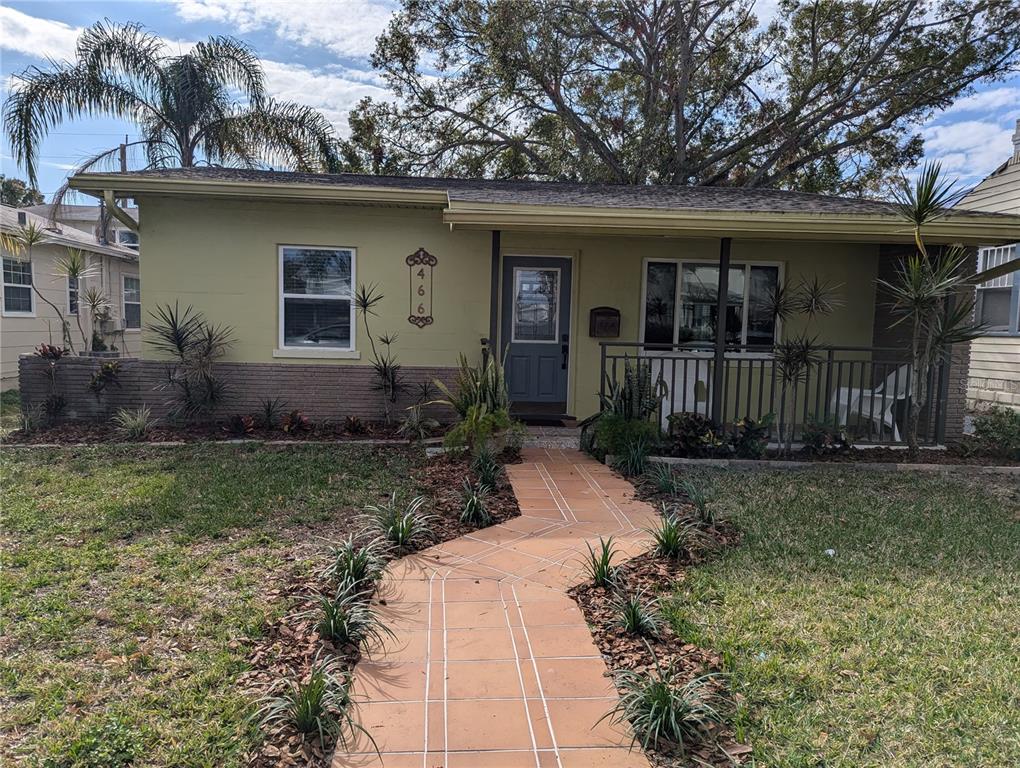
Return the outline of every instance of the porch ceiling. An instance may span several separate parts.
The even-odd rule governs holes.
[[[743,239],[781,239],[891,243],[912,243],[912,229],[895,215],[685,210],[631,209],[465,202],[451,199],[443,214],[443,219],[452,229],[521,231],[588,234],[707,237],[729,237]],[[987,245],[1020,241],[1020,216],[976,217],[969,213],[965,215],[949,215],[925,227],[925,240],[934,243],[958,243],[966,245]]]

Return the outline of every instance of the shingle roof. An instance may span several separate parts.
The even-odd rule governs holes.
[[[20,226],[18,213],[24,214],[26,223],[30,222],[42,229],[44,237],[43,243],[59,245],[112,256],[130,261],[138,261],[138,255],[136,251],[117,245],[105,245],[97,242],[94,236],[72,227],[61,227],[51,228],[49,219],[38,215],[24,209],[17,209],[5,205],[0,207],[0,228],[8,232],[16,232]]]
[[[59,206],[55,219],[59,220],[76,221],[97,221],[102,209],[100,205],[79,205],[66,204]],[[28,206],[21,209],[48,219],[52,216],[54,207],[52,203],[39,204],[41,205]],[[138,221],[138,209],[134,207],[123,207],[122,209],[131,217]]]
[[[447,178],[363,175],[359,174],[320,174],[211,167],[140,171],[121,175],[117,178],[159,178],[202,181],[251,182],[286,185],[290,184],[444,191],[455,201],[482,203],[640,209],[842,214],[891,214],[896,211],[888,202],[769,189],[725,187],[600,184],[506,180],[479,180]]]

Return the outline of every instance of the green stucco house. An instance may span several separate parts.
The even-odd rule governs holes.
[[[142,315],[161,304],[192,305],[213,322],[232,326],[236,341],[224,366],[238,386],[238,411],[272,393],[320,418],[376,415],[366,331],[351,302],[358,285],[373,283],[384,297],[371,321],[373,333],[397,334],[393,348],[410,381],[449,376],[462,353],[473,359],[484,352],[504,356],[516,411],[536,418],[586,417],[599,408],[599,391],[626,369],[626,359],[645,359],[668,390],[662,411],[698,411],[726,421],[760,416],[778,407],[770,347],[785,337],[806,332],[825,348],[800,388],[796,420],[822,415],[853,421],[875,442],[899,441],[905,378],[903,328],[892,328],[876,284],[912,246],[911,231],[887,203],[774,190],[709,187],[633,186],[291,173],[218,168],[193,168],[74,176],[71,187],[104,200],[116,215],[117,201],[132,197],[140,208]],[[985,245],[1020,240],[1020,217],[961,211],[943,217],[926,230],[931,244]],[[962,430],[967,351],[959,348],[937,374],[927,430],[930,443],[948,441]],[[838,287],[839,305],[826,316],[778,319],[767,309],[771,291],[818,278]]]

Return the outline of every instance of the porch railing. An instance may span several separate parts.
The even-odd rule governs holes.
[[[775,419],[769,440],[779,440],[779,424],[791,424],[795,442],[802,438],[805,425],[814,422],[844,425],[858,444],[894,445],[904,443],[914,375],[907,351],[893,348],[836,346],[818,347],[816,360],[807,366],[795,383],[785,383],[769,346],[726,346],[719,368],[714,346],[653,344],[633,342],[601,342],[601,393],[604,397],[611,382],[622,384],[627,366],[644,366],[654,382],[660,382],[666,393],[659,406],[657,417],[665,430],[670,413],[695,412],[728,426],[745,417],[759,420],[772,413]],[[928,382],[928,398],[920,418],[919,439],[924,445],[942,444],[944,436],[949,363],[934,366]]]

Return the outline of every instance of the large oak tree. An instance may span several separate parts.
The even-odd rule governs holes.
[[[668,0],[597,2],[586,0],[406,0],[379,41],[373,59],[396,97],[396,105],[365,100],[352,115],[353,134],[346,161],[356,170],[640,183],[775,186],[843,193],[873,192],[900,167],[915,163],[922,154],[921,123],[982,83],[1016,71],[1020,46],[1020,4],[1013,0],[817,0],[813,2],[782,0],[776,17],[763,27],[748,0]]]

